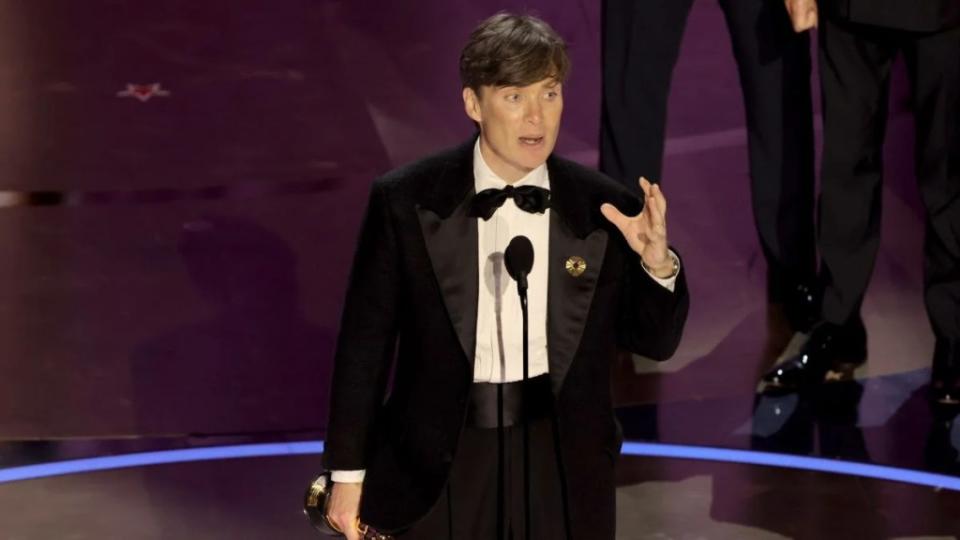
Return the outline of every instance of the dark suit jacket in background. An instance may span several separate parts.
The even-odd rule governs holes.
[[[832,19],[854,23],[915,32],[934,32],[960,25],[960,0],[820,0],[820,10]]]
[[[360,514],[364,521],[383,531],[402,530],[426,514],[438,498],[446,481],[464,422],[468,392],[473,379],[478,285],[477,220],[467,216],[467,206],[474,191],[473,140],[462,146],[392,172],[374,182],[348,288],[336,354],[325,465],[336,470],[367,469]],[[609,385],[610,365],[618,346],[653,358],[667,359],[678,345],[690,302],[682,270],[672,293],[652,280],[639,266],[639,258],[598,211],[602,202],[611,202],[631,216],[640,210],[640,203],[627,189],[597,172],[553,156],[547,162],[551,187],[551,216],[549,240],[548,331],[549,374],[556,399],[561,449],[570,501],[572,538],[586,540],[613,539],[615,526],[614,465],[623,439],[614,418]],[[563,263],[574,254],[586,259],[587,269],[579,278],[568,274]],[[392,363],[395,381],[386,403],[384,397]]]

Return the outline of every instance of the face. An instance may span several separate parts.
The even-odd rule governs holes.
[[[480,126],[480,144],[484,159],[496,174],[508,182],[514,182],[545,162],[553,150],[557,139],[563,107],[562,84],[553,78],[548,78],[523,87],[509,86],[505,87],[483,86],[478,93],[469,88],[464,89],[463,96],[466,114]]]

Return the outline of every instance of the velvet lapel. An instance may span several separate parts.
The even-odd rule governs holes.
[[[477,221],[467,215],[470,200],[474,190],[472,156],[474,141],[455,149],[439,177],[430,181],[431,189],[421,197],[421,203],[417,205],[417,213],[430,261],[451,322],[456,332],[468,363],[472,366],[475,353],[478,284]]]
[[[582,193],[576,177],[561,163],[549,159],[548,164],[551,188],[551,210],[548,285],[547,334],[551,382],[555,395],[559,393],[579,346],[589,312],[607,246],[607,232],[597,226],[591,218],[591,202],[594,198]],[[586,270],[576,277],[566,269],[566,263],[572,257],[581,257],[586,263]]]
[[[594,214],[599,215],[599,209],[592,209],[594,199],[567,165],[552,158],[547,162],[551,185],[550,247],[549,253],[547,326],[550,375],[554,392],[559,392],[579,346],[607,247],[607,232],[597,225]],[[474,191],[473,139],[452,152],[442,171],[420,198],[417,214],[433,270],[449,316],[468,362],[472,366],[475,354],[477,297],[479,287],[476,219],[467,215],[470,198]],[[567,260],[575,256],[586,260],[586,270],[576,278],[565,269]]]

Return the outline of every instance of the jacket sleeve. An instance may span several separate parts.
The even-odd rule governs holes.
[[[640,265],[640,257],[627,247],[624,257],[623,280],[623,290],[618,311],[617,326],[618,345],[625,350],[656,360],[665,360],[672,356],[678,347],[689,309],[689,295],[685,278],[685,267],[681,259],[680,270],[672,292],[655,281]]]
[[[372,187],[367,209],[358,241],[348,285],[334,359],[330,413],[325,446],[324,463],[327,469],[344,470],[364,470],[373,451],[373,433],[378,413],[383,403],[389,371],[393,360],[397,335],[397,317],[399,297],[398,241],[387,198],[386,186],[376,181]]]

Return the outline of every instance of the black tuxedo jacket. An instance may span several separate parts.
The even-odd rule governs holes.
[[[899,30],[919,32],[934,32],[953,27],[960,26],[960,0],[820,0],[821,8],[826,15],[838,20]]]
[[[444,488],[464,421],[468,393],[473,377],[478,286],[477,221],[466,213],[474,188],[472,140],[462,146],[389,173],[374,183],[349,282],[336,354],[325,458],[325,467],[337,470],[366,469],[360,517],[378,530],[393,531],[408,527],[428,512]],[[622,439],[613,414],[610,390],[610,365],[618,346],[652,358],[667,359],[678,345],[690,302],[682,270],[673,293],[656,283],[639,267],[639,258],[598,210],[602,202],[611,202],[631,216],[640,210],[640,202],[625,188],[597,172],[553,156],[547,161],[551,190],[551,217],[549,237],[548,338],[549,371],[559,420],[561,450],[569,494],[572,538],[596,540],[614,537],[614,467]],[[586,259],[586,271],[578,277],[568,274],[563,263],[572,255]],[[388,399],[383,399],[392,368],[393,385]]]

